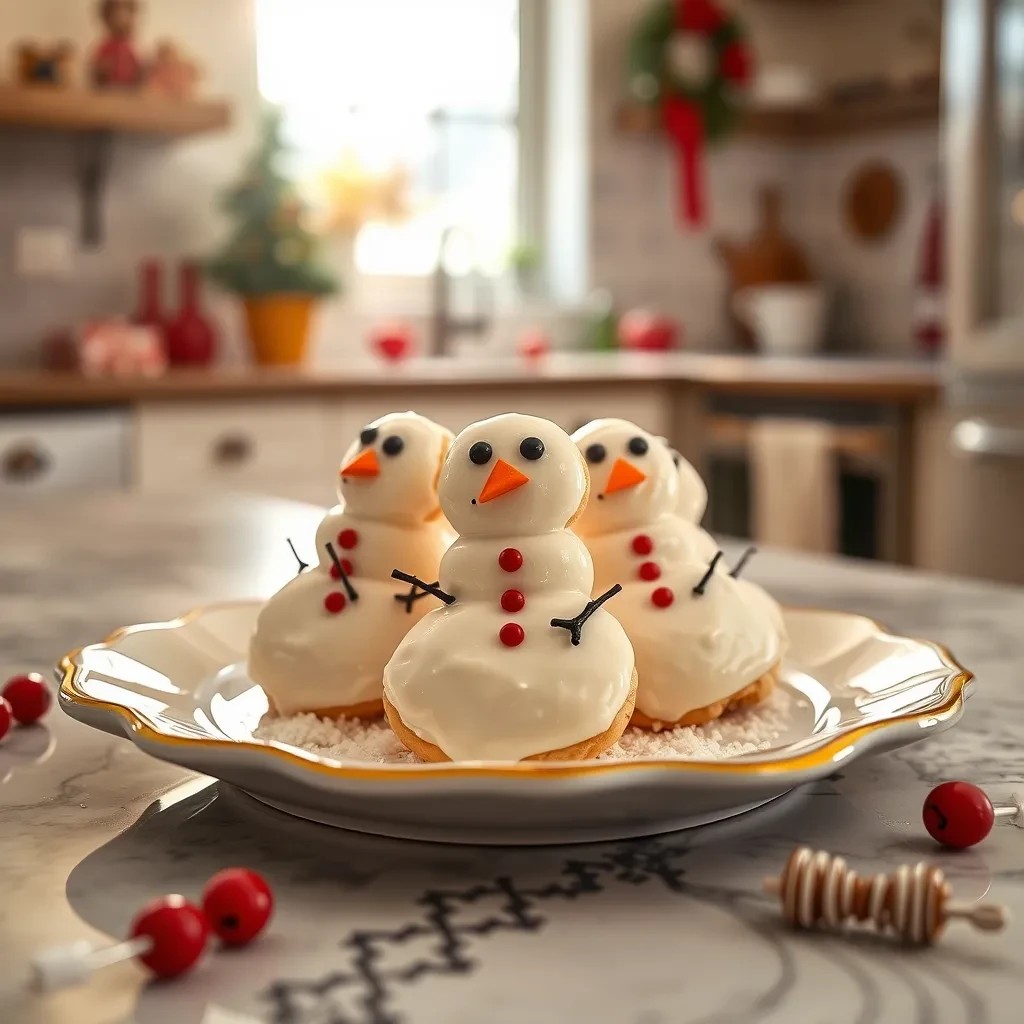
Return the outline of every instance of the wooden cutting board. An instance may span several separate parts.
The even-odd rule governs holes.
[[[802,283],[814,280],[802,246],[785,229],[782,222],[782,200],[780,190],[774,186],[765,186],[760,189],[758,223],[748,240],[740,242],[722,238],[715,239],[715,246],[726,267],[729,280],[727,300],[730,319],[744,347],[755,348],[754,338],[750,331],[737,320],[733,312],[733,297],[737,291],[750,286],[778,283]]]

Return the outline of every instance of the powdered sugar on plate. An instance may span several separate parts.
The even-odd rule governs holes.
[[[650,732],[634,728],[627,729],[620,741],[600,756],[600,760],[675,759],[698,760],[718,760],[756,753],[775,747],[789,726],[797,699],[784,688],[779,688],[760,706],[729,715],[707,725]],[[317,756],[340,761],[382,764],[419,764],[421,759],[406,750],[384,720],[366,723],[355,720],[327,720],[308,713],[263,721],[254,733],[255,738],[303,749]]]

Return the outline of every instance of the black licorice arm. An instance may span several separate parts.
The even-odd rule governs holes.
[[[709,567],[701,579],[692,589],[693,596],[703,596],[706,588],[714,573],[719,562],[723,556],[723,552],[719,550],[711,561]]]
[[[561,619],[555,618],[550,621],[550,626],[558,628],[564,628],[569,631],[572,646],[580,646],[583,625],[594,613],[599,608],[608,600],[622,590],[621,584],[616,584],[595,600],[590,601],[578,615],[570,619]]]
[[[437,583],[429,584],[410,574],[405,573],[395,568],[391,574],[392,578],[409,584],[437,598],[447,605],[454,604],[456,597],[440,589]]]

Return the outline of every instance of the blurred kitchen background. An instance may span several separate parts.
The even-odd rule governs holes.
[[[774,544],[1024,582],[1024,323],[1024,0],[216,0],[39,0],[0,6],[0,500],[31,491],[240,489],[330,503],[337,460],[361,425],[388,410],[412,408],[454,427],[511,408],[546,415],[571,430],[595,416],[624,416],[669,439],[709,480],[709,528]]]

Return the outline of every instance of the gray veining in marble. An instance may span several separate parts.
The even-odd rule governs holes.
[[[765,553],[752,566],[752,574],[788,602],[862,611],[905,631],[943,641],[979,676],[963,722],[933,740],[864,762],[740,819],[648,841],[546,849],[484,849],[407,843],[350,834],[287,818],[240,793],[144,756],[128,743],[87,729],[55,711],[42,727],[16,732],[0,748],[0,1023],[237,1024],[241,1021],[458,1024],[583,1021],[613,1024],[869,1024],[1015,1024],[1024,1018],[1024,832],[1000,827],[984,845],[962,854],[942,853],[923,836],[918,808],[930,784],[961,776],[983,784],[997,798],[1024,784],[1024,590],[943,580],[883,568]],[[109,496],[69,504],[6,504],[0,512],[0,674],[50,666],[65,649],[100,638],[120,624],[165,618],[206,601],[269,592],[294,569],[283,538],[307,536],[319,513],[304,507],[250,498],[193,501]],[[870,934],[843,937],[789,933],[760,887],[797,842],[828,848],[871,871],[926,856],[942,864],[962,899],[986,898],[1009,905],[1016,921],[998,937],[952,928],[938,948],[914,953]],[[278,893],[279,909],[268,936],[248,951],[212,954],[194,974],[174,984],[151,984],[131,965],[109,970],[79,990],[39,998],[23,990],[31,951],[56,943],[118,935],[144,900],[175,889],[194,898],[214,870],[238,862],[266,872]]]

